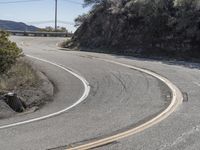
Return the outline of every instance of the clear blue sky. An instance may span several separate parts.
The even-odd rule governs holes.
[[[54,27],[54,23],[41,23],[39,22],[48,21],[53,21],[55,17],[54,13],[55,1],[56,0],[32,0],[32,2],[17,2],[18,1],[27,1],[25,0],[0,0],[0,19],[3,20],[10,20],[19,22],[23,22],[34,25],[40,27],[50,26]],[[90,8],[83,8],[81,4],[83,3],[83,0],[58,0],[58,20],[62,21],[73,22],[75,18],[79,15],[84,13],[88,11]],[[70,31],[74,31],[75,29],[73,25],[68,25],[64,23],[58,23],[58,26],[62,26],[66,27]],[[7,3],[9,2],[15,2],[17,3]]]

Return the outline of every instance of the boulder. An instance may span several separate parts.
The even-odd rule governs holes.
[[[10,108],[16,112],[24,112],[25,108],[26,110],[26,105],[22,99],[17,96],[17,94],[13,93],[9,93],[4,95],[4,101],[8,104],[6,105],[10,106]]]
[[[4,100],[0,98],[0,119],[2,119],[13,116],[16,112],[13,110],[11,110],[13,109],[9,107]]]

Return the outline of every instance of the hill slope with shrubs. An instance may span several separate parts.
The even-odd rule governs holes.
[[[192,58],[200,58],[200,0],[118,0],[120,1],[112,0],[85,0],[85,5],[92,5],[92,10],[87,14],[80,16],[75,20],[78,28],[73,37],[71,43],[66,46],[71,47],[90,48],[90,50],[98,48],[102,49],[106,52],[108,52],[135,54],[146,56],[163,56],[185,58],[183,59]]]

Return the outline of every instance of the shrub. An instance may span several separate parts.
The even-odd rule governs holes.
[[[9,34],[3,31],[0,31],[0,74],[4,73],[15,63],[17,59],[20,55],[22,51],[22,50],[17,47],[16,43],[12,42],[8,39]]]

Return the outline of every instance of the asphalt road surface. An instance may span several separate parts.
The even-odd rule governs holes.
[[[198,65],[173,62],[166,62],[136,59],[135,58],[85,52],[69,51],[63,51],[55,45],[65,39],[60,38],[12,37],[11,39],[17,42],[18,45],[23,48],[25,54],[50,61],[66,68],[85,78],[88,82],[91,88],[88,97],[81,103],[69,110],[56,116],[46,119],[26,124],[0,129],[0,149],[5,150],[17,149],[22,150],[66,149],[68,147],[81,144],[100,137],[105,137],[112,134],[124,131],[143,123],[161,112],[169,105],[171,92],[167,86],[156,78],[141,72],[115,64],[103,61],[96,58],[102,58],[119,62],[151,70],[167,78],[189,96],[187,100],[172,114],[168,118],[152,127],[134,135],[97,148],[99,150],[167,150],[200,150],[200,73]],[[82,82],[72,74],[54,65],[34,59],[28,58],[39,69],[45,73],[56,86],[56,93],[53,102],[46,105],[40,110],[36,112],[24,115],[19,115],[9,119],[0,120],[0,127],[11,124],[40,117],[62,110],[72,105],[81,97],[85,90]]]

